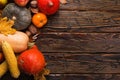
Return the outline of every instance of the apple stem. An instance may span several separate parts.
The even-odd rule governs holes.
[[[53,5],[54,5],[52,1],[49,1],[48,3],[51,8]]]

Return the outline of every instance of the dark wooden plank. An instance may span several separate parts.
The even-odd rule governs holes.
[[[95,54],[91,53],[78,53],[72,52],[74,53],[44,53],[46,60],[47,64],[47,68],[51,70],[51,73],[60,74],[67,74],[65,73],[72,74],[77,74],[92,73],[107,73],[105,74],[110,73],[108,74],[113,73],[120,73],[120,54],[108,53],[93,53]]]
[[[46,79],[49,80],[120,80],[120,74],[51,74],[48,76],[46,76]],[[17,78],[19,79],[15,79],[10,76],[9,75],[11,74],[7,74],[2,78],[0,80],[34,80],[33,77],[26,75],[22,75],[24,76]]]
[[[69,74],[64,74],[66,75],[62,74],[64,75],[57,74],[53,74],[47,78],[49,79],[47,80],[120,80],[120,75],[118,74],[71,74],[73,75]]]
[[[52,16],[51,15],[48,19],[48,23],[44,26],[45,27],[40,30],[43,32],[120,32],[120,14],[117,12],[107,12],[101,11],[103,12],[99,11],[82,11],[84,12],[76,11],[59,11],[56,15]]]
[[[47,79],[50,80],[87,80],[88,78],[88,76],[84,76],[80,74],[50,74],[51,75],[47,76]]]
[[[114,10],[120,10],[120,1],[118,0],[67,0],[68,2],[69,3],[65,5],[61,5],[61,9],[64,10],[103,10],[101,11],[106,10],[111,10],[109,11]]]
[[[84,10],[82,11],[87,10],[103,10],[101,11],[106,10],[111,10],[109,11],[116,10],[120,10],[120,1],[118,0],[67,0],[68,4],[62,5],[61,3],[60,10],[77,10],[81,11]],[[11,0],[9,0],[9,2],[14,2]]]
[[[120,41],[120,33],[59,33],[55,32],[57,33],[41,33],[36,41],[36,43],[41,51],[46,52],[120,52],[120,45],[119,47]]]

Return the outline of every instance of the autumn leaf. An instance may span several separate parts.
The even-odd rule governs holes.
[[[34,75],[34,80],[46,80],[45,76],[50,74],[50,70],[45,68],[38,74]]]
[[[67,0],[60,0],[61,5],[62,4],[66,4],[67,2]]]

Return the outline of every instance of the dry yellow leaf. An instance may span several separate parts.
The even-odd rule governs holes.
[[[11,27],[14,25],[14,21],[12,20],[10,20],[6,17],[3,18],[0,18],[0,33],[6,35],[11,34],[13,34],[17,31],[13,28]]]
[[[46,80],[46,77],[45,76],[50,74],[50,70],[45,68],[38,74],[34,75],[34,80]]]

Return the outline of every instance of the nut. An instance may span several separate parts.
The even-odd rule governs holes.
[[[30,7],[31,12],[34,13],[38,13],[39,11],[39,9],[38,8],[34,8]]]
[[[30,3],[30,4],[32,8],[36,8],[37,6],[37,0],[32,0]]]
[[[31,32],[27,30],[25,33],[26,33],[28,37],[31,36]]]
[[[38,29],[32,24],[28,27],[28,29],[33,35],[38,33]]]

